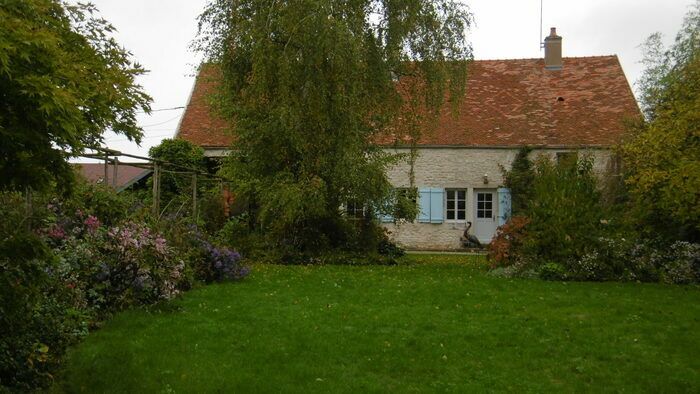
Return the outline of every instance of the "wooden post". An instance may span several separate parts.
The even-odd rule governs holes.
[[[104,162],[105,160],[104,167],[104,177],[103,182],[105,185],[109,185],[108,165],[109,159],[108,154],[106,151],[104,154]]]
[[[160,167],[158,162],[155,162],[153,172],[153,214],[156,219],[159,217],[160,211]]]
[[[192,177],[192,215],[194,220],[196,221],[197,217],[197,173],[194,173]]]
[[[116,155],[113,159],[113,170],[112,185],[115,190],[117,189],[118,166],[118,158]]]

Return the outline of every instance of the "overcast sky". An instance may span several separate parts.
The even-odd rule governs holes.
[[[177,107],[186,105],[194,80],[194,72],[199,61],[198,56],[187,49],[196,32],[196,18],[208,0],[91,0],[101,12],[117,29],[116,37],[150,72],[139,80],[153,100],[152,109]],[[685,14],[695,0],[544,0],[543,34],[547,35],[550,27],[555,26],[563,41],[564,56],[588,56],[617,54],[629,81],[632,85],[642,71],[640,45],[646,37],[655,32],[662,32],[667,43],[672,42]],[[476,23],[470,34],[476,59],[533,58],[542,56],[539,46],[540,0],[465,0],[473,12]],[[107,145],[111,148],[134,154],[147,155],[148,148],[173,135],[183,110],[154,112],[150,117],[144,114],[139,120],[145,131],[144,140],[139,147],[120,136],[107,135]]]

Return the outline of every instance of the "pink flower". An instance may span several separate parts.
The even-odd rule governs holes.
[[[85,225],[91,233],[93,233],[99,228],[101,224],[98,218],[92,215],[90,215],[84,222]]]
[[[56,225],[53,225],[48,231],[48,235],[49,237],[57,240],[64,239],[66,236],[65,231],[60,227]]]
[[[159,236],[155,239],[155,248],[157,252],[161,254],[165,254],[166,252],[166,240]]]

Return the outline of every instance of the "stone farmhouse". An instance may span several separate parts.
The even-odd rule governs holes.
[[[466,93],[456,114],[446,105],[430,132],[423,133],[418,145],[418,155],[414,167],[415,185],[418,189],[420,214],[413,223],[395,223],[391,220],[382,220],[397,243],[411,249],[448,250],[461,248],[460,237],[468,223],[472,223],[471,233],[487,244],[510,214],[510,193],[502,185],[501,165],[508,169],[519,149],[525,146],[534,148],[533,155],[548,155],[555,160],[571,152],[584,151],[593,157],[595,169],[602,173],[608,167],[611,156],[610,148],[619,142],[625,133],[625,121],[641,117],[641,112],[616,55],[562,58],[562,39],[552,27],[551,35],[545,38],[545,59],[476,60],[469,64]],[[201,68],[185,112],[177,130],[177,136],[203,147],[208,157],[224,156],[232,141],[225,133],[225,123],[213,115],[207,103],[207,95],[215,83],[206,68]],[[391,169],[387,176],[396,188],[409,187],[409,165],[403,164]],[[400,145],[394,138],[379,143],[392,151],[408,153],[410,148]]]

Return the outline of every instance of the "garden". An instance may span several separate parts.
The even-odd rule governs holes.
[[[221,89],[213,93],[217,113],[229,122],[236,137],[228,156],[216,161],[205,157],[202,148],[180,139],[166,139],[148,153],[155,173],[143,184],[118,193],[104,182],[95,184],[79,177],[71,161],[101,147],[106,129],[139,144],[144,136],[136,114],[150,112],[151,99],[136,81],[145,71],[111,35],[114,29],[90,4],[70,4],[57,0],[28,0],[0,4],[0,19],[11,28],[0,30],[0,138],[0,389],[4,391],[108,392],[243,391],[600,391],[698,391],[700,336],[700,141],[698,137],[700,70],[700,1],[689,13],[675,43],[666,50],[654,35],[645,43],[647,70],[641,81],[640,101],[644,117],[627,123],[628,138],[613,148],[607,173],[597,173],[585,149],[558,160],[533,156],[526,146],[502,172],[513,197],[513,212],[482,255],[410,255],[392,241],[378,218],[391,216],[398,223],[416,219],[416,188],[394,189],[386,171],[400,161],[412,165],[417,153],[395,154],[371,142],[402,119],[414,149],[422,128],[445,102],[464,93],[466,66],[473,55],[465,33],[473,21],[467,8],[457,1],[363,2],[314,2],[320,11],[309,14],[307,2],[210,1],[202,14],[193,48],[222,67]],[[375,27],[367,13],[384,17]],[[279,43],[277,32],[294,32]]]

